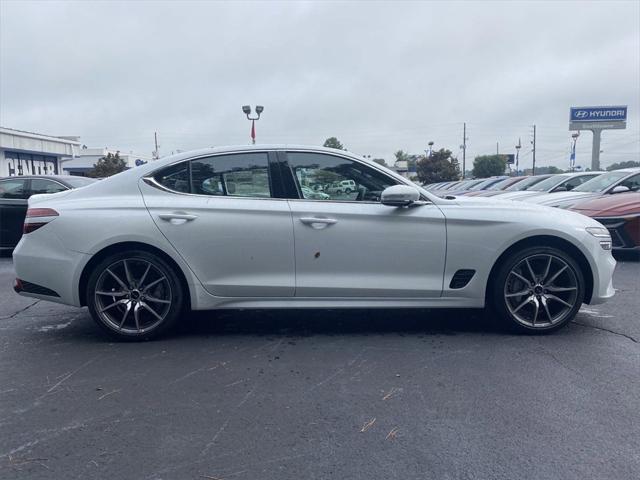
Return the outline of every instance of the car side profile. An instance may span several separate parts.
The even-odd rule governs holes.
[[[232,308],[487,308],[506,325],[525,332],[546,332],[560,328],[573,318],[583,302],[598,304],[613,296],[612,276],[615,264],[608,231],[596,221],[573,212],[523,204],[516,210],[511,202],[477,198],[439,198],[378,164],[342,151],[318,147],[256,146],[206,149],[167,157],[127,171],[81,189],[30,198],[24,235],[14,252],[15,290],[22,295],[77,306],[87,306],[94,320],[108,334],[126,340],[148,339],[170,330],[185,311]],[[328,199],[309,196],[316,186],[346,181],[357,187],[349,195],[326,192]]]

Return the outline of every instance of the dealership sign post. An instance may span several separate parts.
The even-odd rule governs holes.
[[[625,129],[627,117],[627,106],[603,106],[599,107],[570,107],[570,119],[569,130],[573,131],[590,130],[593,134],[591,169],[596,171],[600,169],[599,159],[601,135],[602,130],[611,129]]]

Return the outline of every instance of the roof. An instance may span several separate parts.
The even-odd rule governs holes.
[[[0,126],[0,133],[4,133],[9,135],[13,135],[31,138],[43,140],[51,141],[73,145],[80,146],[80,141],[74,141],[69,139],[56,136],[48,135],[32,132],[14,129],[9,128]]]

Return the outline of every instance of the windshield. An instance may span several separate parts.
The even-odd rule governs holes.
[[[568,176],[552,176],[535,184],[530,188],[526,189],[529,191],[534,191],[543,192],[550,191],[558,185],[572,177]]]
[[[494,184],[502,180],[502,179],[491,178],[483,181],[479,183],[470,189],[472,191],[484,190],[485,189],[489,186]]]
[[[538,183],[549,177],[546,176],[534,176],[525,179],[507,188],[506,191],[517,191],[528,190],[530,186]]]
[[[488,188],[486,189],[489,190],[495,191],[498,190],[502,190],[513,182],[513,178],[508,178],[503,180],[496,183]]]
[[[81,177],[77,177],[73,178],[65,178],[64,182],[71,186],[73,188],[79,188],[96,182],[97,180],[93,178]]]
[[[573,189],[574,192],[602,192],[630,173],[627,172],[612,172],[600,175],[592,179]]]

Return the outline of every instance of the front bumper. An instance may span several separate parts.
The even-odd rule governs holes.
[[[595,217],[593,218],[607,228],[611,236],[613,249],[618,251],[635,250],[640,249],[640,216],[635,215],[633,216],[607,217]]]

